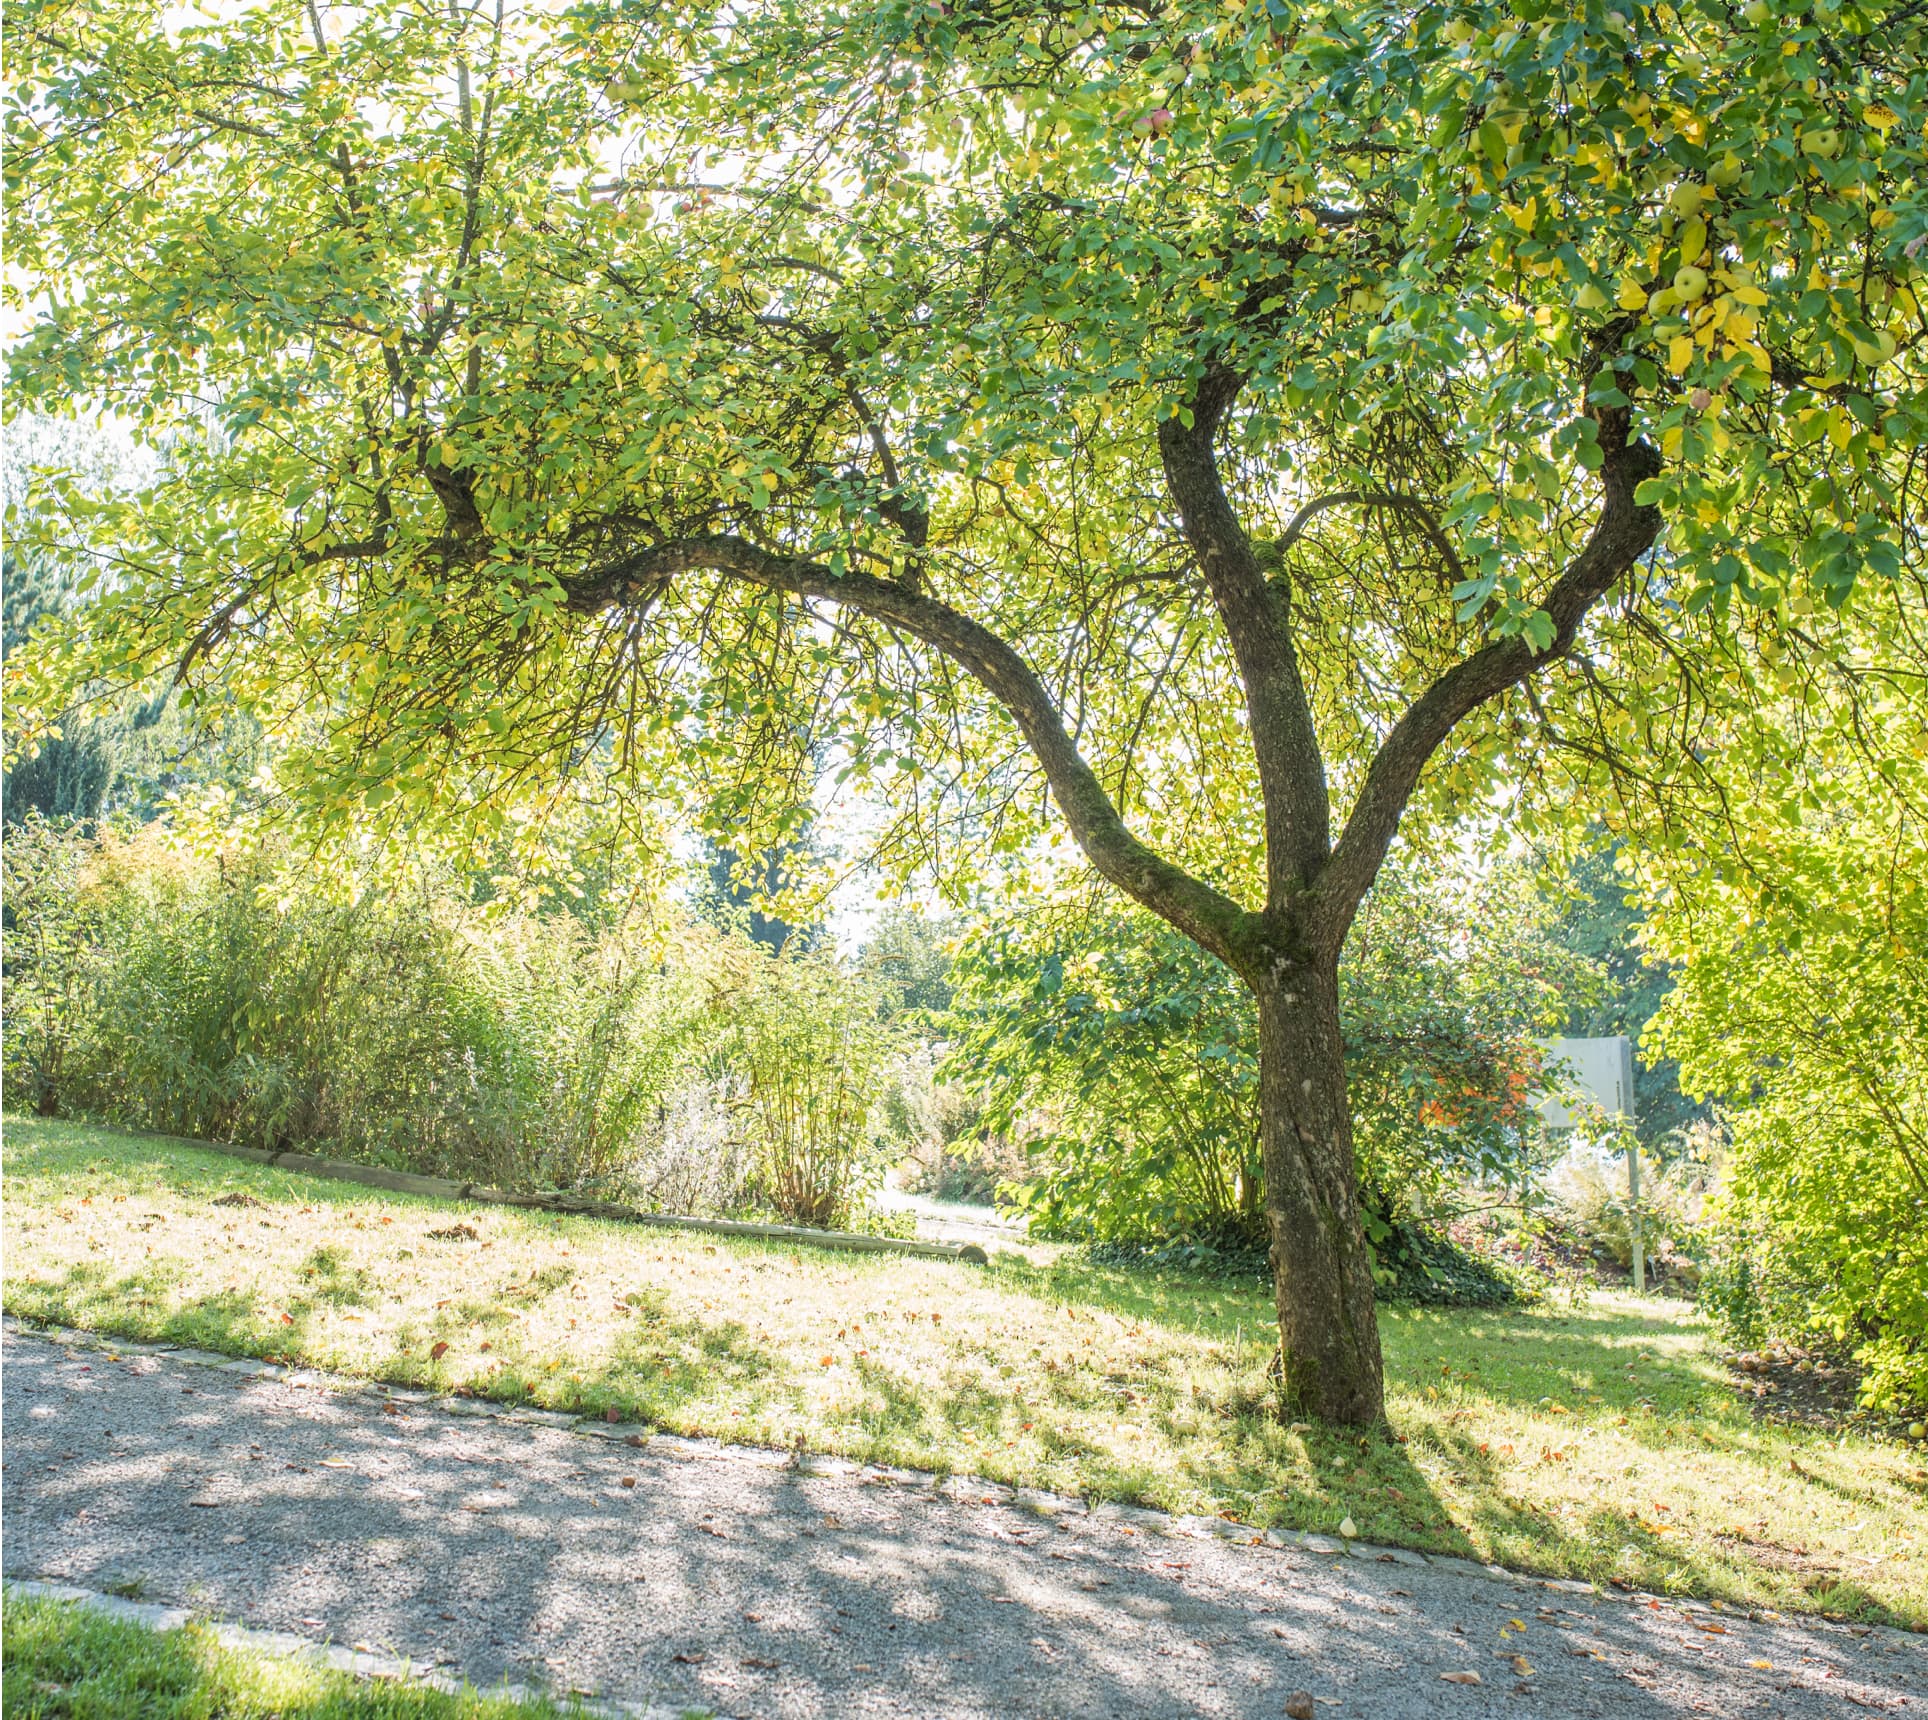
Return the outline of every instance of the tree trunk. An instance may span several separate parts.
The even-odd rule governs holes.
[[[1289,1412],[1336,1423],[1370,1425],[1384,1420],[1383,1378],[1370,1259],[1361,1226],[1340,1020],[1336,959],[1317,958],[1306,964],[1281,964],[1251,981],[1258,999],[1262,1157],[1280,1333],[1283,1398]]]

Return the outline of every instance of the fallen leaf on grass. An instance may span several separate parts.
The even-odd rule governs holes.
[[[450,1345],[445,1341],[438,1341],[430,1350],[431,1361],[438,1361],[448,1352]]]
[[[1483,1683],[1481,1675],[1475,1671],[1458,1671],[1439,1674],[1441,1681],[1464,1685],[1479,1685]]]

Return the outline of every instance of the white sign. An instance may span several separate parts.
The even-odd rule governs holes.
[[[1634,1072],[1632,1040],[1626,1036],[1563,1038],[1543,1042],[1551,1062],[1565,1066],[1560,1086],[1582,1101],[1591,1103],[1610,1116],[1631,1118],[1634,1111]],[[1550,1128],[1562,1129],[1577,1127],[1577,1120],[1557,1098],[1549,1095],[1539,1101],[1540,1114]]]

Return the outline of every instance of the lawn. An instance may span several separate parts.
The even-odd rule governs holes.
[[[457,1694],[421,1685],[368,1683],[304,1660],[226,1649],[200,1625],[163,1633],[62,1602],[8,1594],[0,1620],[0,1648],[6,1671],[0,1714],[7,1720],[231,1720],[570,1720],[586,1711],[538,1699],[526,1702],[469,1692]]]
[[[1361,1538],[1483,1559],[1537,1572],[1928,1627],[1928,1475],[1918,1454],[1877,1439],[1761,1424],[1731,1389],[1702,1323],[1687,1304],[1610,1294],[1523,1311],[1384,1311],[1392,1437],[1280,1424],[1268,1411],[1269,1317],[1263,1293],[1212,1280],[997,1258],[988,1268],[745,1243],[526,1211],[435,1202],[258,1167],[181,1145],[57,1122],[7,1120],[4,1306],[18,1316],[626,1420],[684,1433],[817,1450],[1330,1534],[1349,1516]]]

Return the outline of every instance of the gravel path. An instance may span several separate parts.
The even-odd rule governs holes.
[[[338,1381],[57,1342],[9,1331],[4,1342],[4,1560],[6,1573],[188,1605],[241,1624],[404,1653],[487,1685],[504,1679],[745,1716],[1280,1717],[1292,1691],[1310,1692],[1320,1717],[1769,1715],[1841,1717],[1858,1709],[1928,1716],[1928,1638],[1615,1598],[1451,1569],[1227,1542],[1202,1524],[1110,1510],[1067,1512],[997,1490],[659,1437],[639,1449],[530,1415],[462,1414],[447,1404],[344,1389]]]

